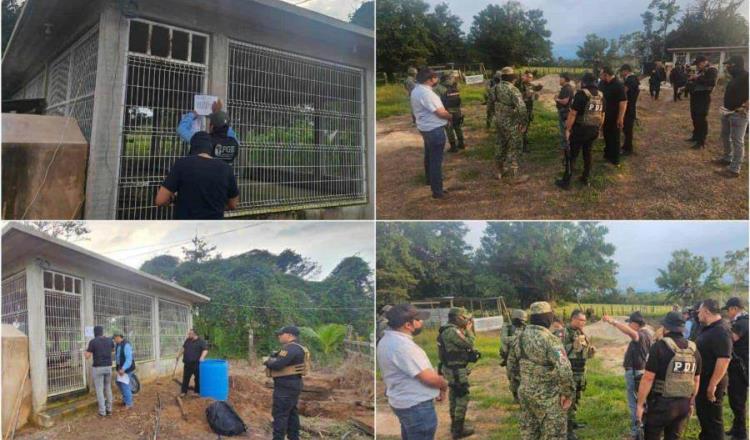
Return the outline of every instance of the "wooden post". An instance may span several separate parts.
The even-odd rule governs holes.
[[[254,333],[252,328],[250,328],[248,332],[248,362],[252,365],[256,364],[255,363],[256,359],[254,348]]]

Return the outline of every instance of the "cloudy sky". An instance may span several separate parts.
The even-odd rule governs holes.
[[[666,268],[673,251],[680,249],[689,249],[692,253],[703,256],[707,261],[712,257],[723,257],[726,251],[741,249],[748,246],[748,222],[712,221],[699,222],[681,221],[606,221],[601,223],[610,229],[606,239],[617,248],[613,258],[619,264],[618,283],[621,290],[631,286],[639,291],[653,291],[658,289],[654,281],[657,276],[659,268]],[[467,240],[473,247],[478,247],[486,222],[466,222],[470,229]]]
[[[647,8],[651,0],[608,1],[596,0],[519,0],[525,9],[541,9],[548,22],[547,28],[552,32],[553,52],[554,56],[561,56],[574,59],[577,46],[583,42],[586,33],[595,33],[602,37],[617,38],[622,34],[642,30],[642,20],[640,16]],[[452,12],[463,20],[463,29],[467,34],[475,16],[489,4],[503,4],[505,0],[493,2],[486,0],[426,0],[428,4],[435,5],[444,2],[449,4]],[[694,4],[694,0],[677,0],[683,12],[688,5]],[[742,8],[744,17],[748,17],[747,0]]]
[[[100,222],[87,222],[91,232],[87,241],[76,241],[75,244],[137,268],[145,261],[158,255],[167,254],[182,257],[181,247],[188,245],[196,233],[212,245],[225,257],[239,254],[255,249],[264,249],[277,254],[288,247],[321,265],[320,279],[328,275],[342,259],[357,254],[374,268],[374,226],[369,222],[256,221],[194,222],[126,222],[104,221]]]
[[[281,0],[295,5],[326,15],[345,21],[349,21],[349,16],[362,4],[364,0]]]

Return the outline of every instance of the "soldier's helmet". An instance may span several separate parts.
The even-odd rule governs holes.
[[[459,326],[464,326],[468,321],[468,320],[472,318],[472,314],[468,312],[465,308],[461,307],[454,307],[449,310],[448,316],[449,322],[453,323]]]
[[[533,315],[543,314],[548,313],[552,313],[552,308],[549,303],[544,301],[535,302],[530,305],[530,314]]]
[[[407,70],[407,74],[410,76],[416,76],[417,72],[417,69],[413,67],[409,67]]]
[[[493,76],[494,79],[499,80],[501,79],[502,74],[500,70],[499,70],[495,72]]]
[[[524,322],[527,320],[527,316],[525,311],[520,309],[514,309],[511,314],[511,320],[519,320]]]
[[[384,305],[381,310],[381,313],[385,314],[386,313],[393,308],[393,306],[389,304],[385,305]]]
[[[500,71],[501,75],[515,75],[515,70],[510,66],[505,66],[507,67],[503,67]]]

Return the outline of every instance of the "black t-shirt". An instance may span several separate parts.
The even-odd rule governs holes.
[[[183,357],[183,363],[189,363],[198,362],[200,358],[203,351],[207,349],[207,345],[206,341],[200,338],[195,340],[187,338],[183,345],[184,352]]]
[[[705,389],[712,375],[713,375],[717,360],[721,358],[730,358],[733,346],[729,328],[726,322],[722,318],[712,324],[703,327],[697,337],[696,342],[697,347],[701,354],[703,361],[703,370],[701,376],[701,388]],[[719,386],[726,386],[727,382],[727,374],[719,383]]]
[[[99,367],[112,366],[112,352],[114,349],[115,345],[112,339],[107,337],[102,336],[90,340],[86,351],[92,353],[93,363],[93,367]]]
[[[277,357],[269,359],[265,366],[272,370],[280,370],[288,366],[301,364],[305,362],[305,352],[300,346],[295,343],[285,344]],[[301,391],[303,384],[302,375],[289,375],[289,376],[274,377],[274,384],[275,388],[283,388],[295,391]]]
[[[627,348],[624,359],[623,365],[624,369],[642,370],[645,368],[647,358],[652,342],[650,334],[644,329],[641,329],[636,332],[639,334],[639,341],[631,340]]]
[[[651,346],[645,368],[646,371],[653,372],[656,380],[665,380],[668,366],[675,354],[667,345],[663,340],[659,340]],[[683,349],[688,346],[688,340],[683,337],[682,333],[676,332],[670,332],[664,335],[671,338],[679,348]],[[695,354],[696,360],[696,369],[695,373],[699,375],[702,367],[702,360],[699,352],[697,350]]]
[[[562,86],[559,93],[557,97],[559,99],[572,98],[574,94],[573,88],[571,84],[567,83]],[[567,105],[562,105],[556,102],[556,109],[562,109],[567,108],[571,105],[571,101],[569,100]]]
[[[576,111],[576,117],[575,122],[571,131],[571,135],[572,141],[589,139],[593,137],[595,139],[598,135],[599,127],[583,126],[581,122],[587,107],[589,99],[581,89],[575,93],[570,105],[570,109]],[[590,88],[589,91],[593,96],[598,96],[600,92],[595,88]]]
[[[599,87],[603,94],[605,103],[605,114],[609,116],[608,120],[615,124],[619,111],[619,103],[627,100],[623,83],[618,78],[613,78],[609,83],[601,81]]]
[[[228,200],[239,195],[237,183],[231,167],[222,160],[192,155],[177,160],[162,185],[170,191],[177,194],[175,215],[176,219],[222,219]]]
[[[748,351],[748,315],[746,314],[739,317],[731,323],[731,328],[732,332],[739,336],[738,340],[734,342],[733,347],[735,355],[741,359],[744,363],[745,368],[747,368],[749,360]]]
[[[744,102],[748,101],[748,72],[743,70],[742,73],[732,77],[725,90],[723,106],[729,110],[734,110],[740,107]]]
[[[640,83],[636,75],[632,74],[625,78],[624,85],[627,88],[626,93],[626,97],[628,101],[628,107],[635,106],[640,90]]]

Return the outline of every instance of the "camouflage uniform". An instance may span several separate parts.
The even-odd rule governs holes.
[[[403,84],[408,96],[410,97],[411,93],[418,83],[416,81],[417,69],[412,67],[407,70],[407,77],[404,81]],[[412,118],[412,122],[414,125],[415,121],[415,116],[413,112],[411,114]]]
[[[506,367],[506,375],[508,379],[511,392],[515,401],[518,402],[518,389],[520,382],[520,372],[517,370],[513,370],[507,366],[507,361],[510,351],[512,351],[517,339],[518,335],[522,333],[525,327],[526,315],[523,310],[514,310],[511,316],[511,320],[519,320],[520,325],[510,324],[504,326],[501,336],[500,353],[500,366]]]
[[[568,412],[568,430],[570,438],[576,438],[572,434],[574,426],[577,424],[575,420],[577,405],[580,399],[582,392],[585,391],[586,385],[585,368],[586,360],[594,356],[595,348],[590,342],[588,338],[582,331],[567,325],[564,330],[563,339],[563,344],[567,355],[571,364],[575,386],[575,391],[572,404]]]
[[[491,97],[493,89],[501,79],[499,71],[495,73],[492,79],[486,82],[485,87],[485,93],[486,115],[486,127],[488,130],[491,126],[495,113],[495,106],[491,102]]]
[[[441,359],[441,372],[447,381],[450,391],[449,395],[451,423],[451,431],[454,438],[462,437],[461,433],[471,428],[465,429],[465,417],[469,401],[469,390],[470,386],[468,378],[470,371],[468,367],[468,353],[474,351],[474,342],[475,336],[469,331],[453,322],[450,322],[440,328],[440,335],[446,359]],[[461,316],[469,320],[471,316],[464,308],[453,308],[449,315]]]
[[[522,440],[565,440],[567,436],[567,420],[566,411],[561,407],[560,396],[572,397],[574,390],[573,376],[570,364],[561,341],[545,327],[529,324],[518,338],[517,342],[508,359],[508,366],[513,369],[519,368],[520,373],[519,400],[524,417],[520,417],[521,436]],[[551,312],[551,308],[547,302],[536,302],[531,305],[531,315]]]
[[[495,155],[496,166],[501,177],[507,174],[514,178],[518,172],[518,159],[523,145],[522,132],[518,127],[527,125],[527,117],[526,108],[519,90],[510,82],[501,80],[493,89],[489,100],[495,108],[495,118],[497,133],[497,141]]]
[[[542,86],[524,82],[523,79],[519,79],[515,84],[521,93],[525,106],[526,104],[527,118],[527,123],[526,128],[523,133],[523,146],[522,151],[527,152],[528,150],[528,130],[533,119],[533,105],[538,96],[537,92],[542,89]]]
[[[434,91],[440,98],[446,110],[452,115],[451,123],[444,126],[450,147],[450,151],[454,152],[464,148],[464,136],[462,128],[463,120],[459,90],[452,73],[442,76],[440,83],[434,87]]]

